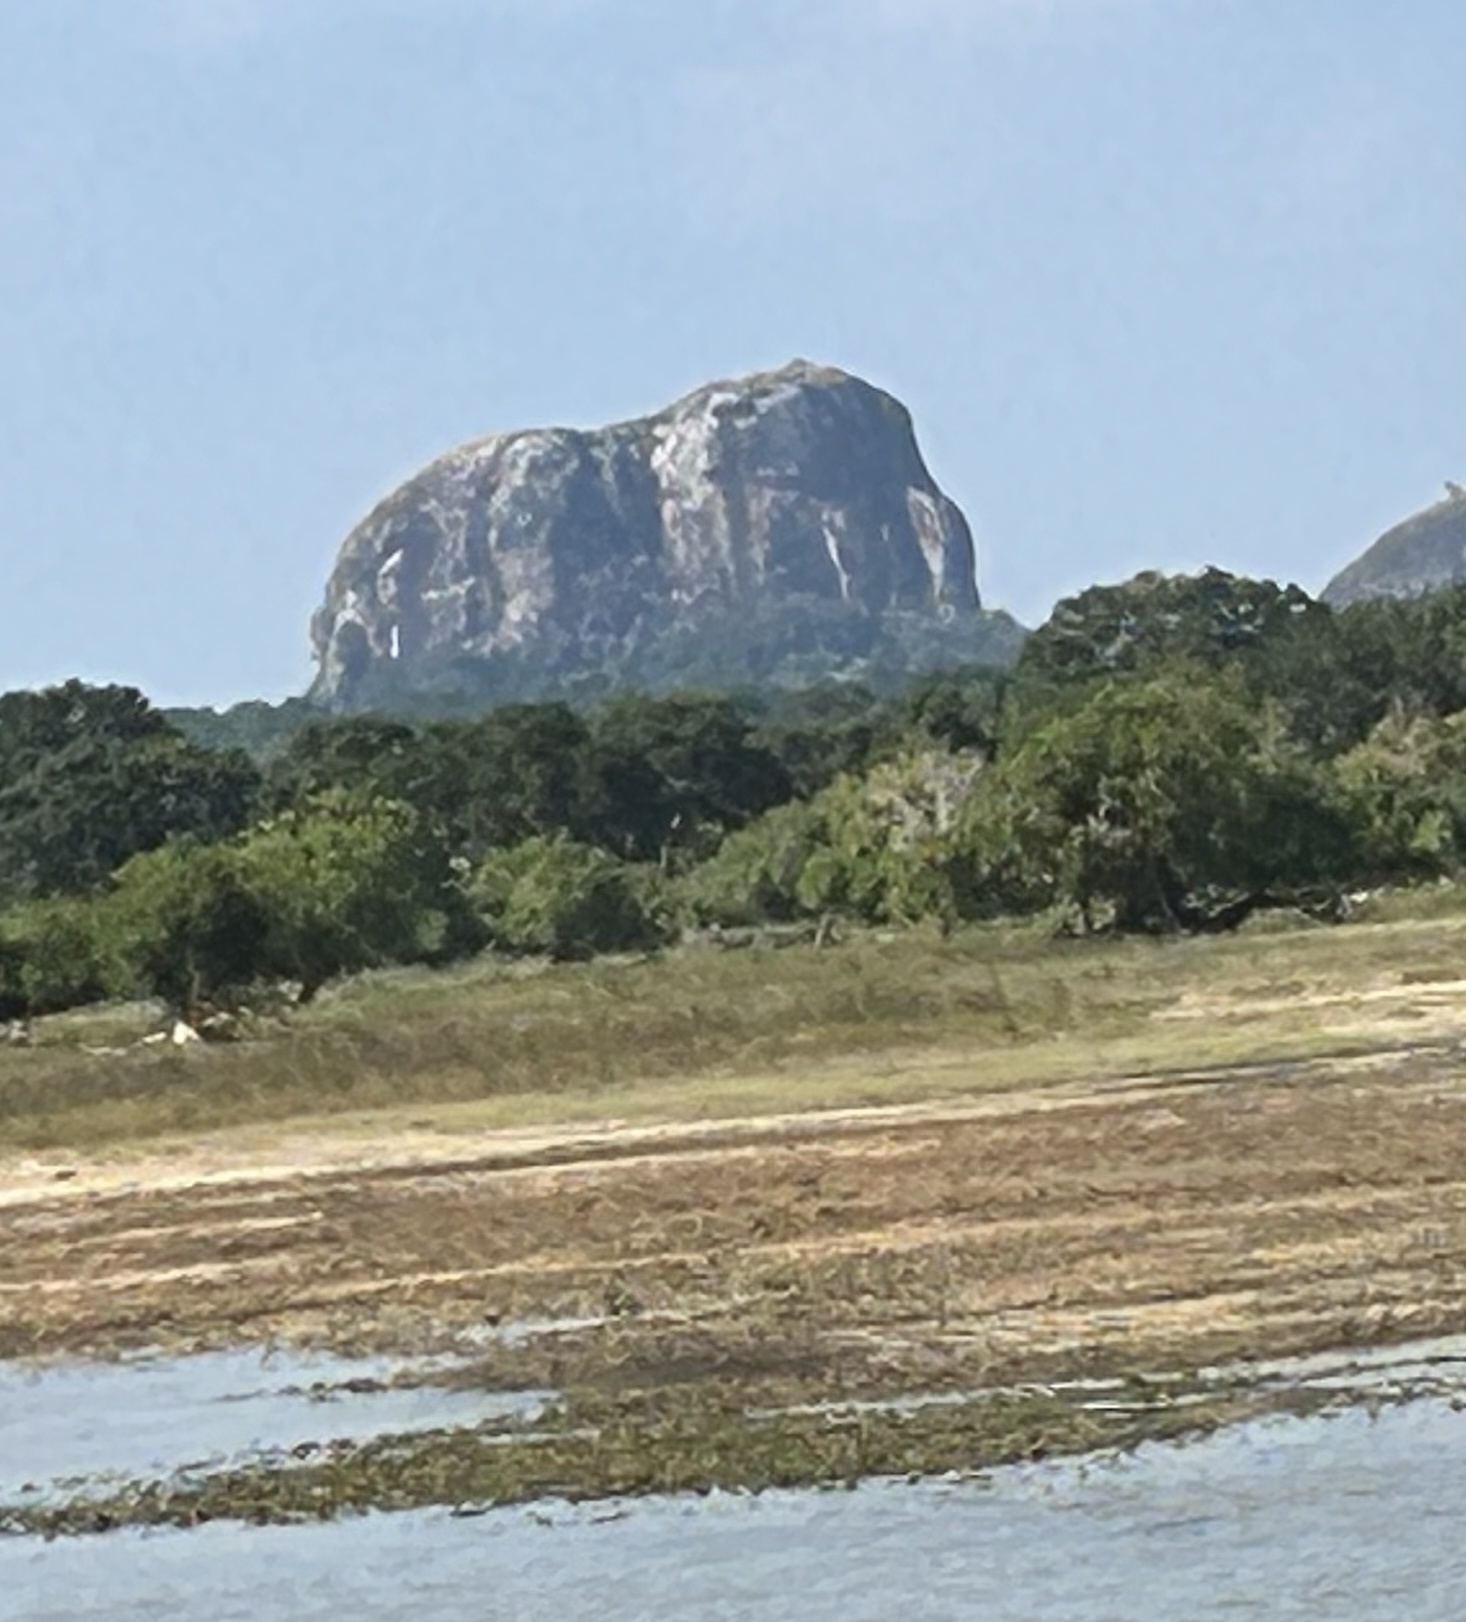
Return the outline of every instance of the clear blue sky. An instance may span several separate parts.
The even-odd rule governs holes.
[[[1384,527],[1466,474],[1466,6],[1454,0],[348,0],[2,0],[0,51],[0,688],[81,676],[133,682],[174,704],[285,696],[310,678],[306,629],[339,540],[375,499],[435,452],[487,430],[554,422],[591,424],[657,407],[696,383],[805,355],[868,375],[911,405],[930,466],[974,522],[984,598],[1036,624],[1059,594],[1148,567],[1224,566],[1319,586]]]

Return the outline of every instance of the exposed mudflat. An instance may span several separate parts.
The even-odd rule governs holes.
[[[623,1383],[721,1367],[789,1361],[796,1372],[885,1385],[898,1368],[930,1380],[1073,1371],[1075,1363],[1176,1366],[1417,1336],[1466,1324],[1466,1097],[1454,1043],[1352,1058],[1014,1091],[946,1103],[680,1125],[450,1134],[284,1129],[243,1149],[225,1139],[163,1156],[129,1152],[0,1166],[0,1350],[11,1356],[280,1339],[399,1351],[464,1344],[501,1319],[601,1316],[602,1327],[550,1338],[544,1355]]]

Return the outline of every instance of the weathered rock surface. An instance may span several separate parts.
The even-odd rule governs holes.
[[[1337,609],[1360,599],[1383,596],[1410,597],[1466,581],[1466,488],[1447,482],[1445,498],[1389,530],[1327,584],[1320,597]]]
[[[787,677],[875,659],[918,665],[952,657],[1013,658],[1024,633],[1009,617],[980,610],[970,532],[961,512],[935,485],[920,456],[908,412],[893,397],[848,374],[798,361],[777,371],[700,389],[659,414],[590,432],[562,428],[505,433],[471,442],[439,458],[390,495],[345,539],[311,630],[319,670],[312,697],[339,707],[467,683],[514,697],[578,675],[659,685],[685,679]]]

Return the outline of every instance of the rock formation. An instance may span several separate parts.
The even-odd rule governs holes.
[[[522,696],[581,678],[663,685],[686,680],[782,679],[882,661],[913,667],[949,658],[1011,659],[1023,635],[1012,619],[980,610],[970,532],[961,512],[936,486],[921,459],[909,415],[893,397],[846,373],[797,361],[775,372],[704,387],[659,414],[594,431],[551,429],[505,433],[473,441],[435,460],[380,503],[343,543],[311,631],[319,670],[312,697],[337,708],[465,685],[489,696]]]
[[[1363,598],[1382,596],[1413,596],[1466,581],[1466,489],[1447,480],[1445,498],[1390,529],[1327,584],[1320,597],[1332,607],[1339,608]]]

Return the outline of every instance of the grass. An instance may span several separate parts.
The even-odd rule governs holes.
[[[260,1464],[191,1480],[138,1483],[106,1496],[49,1506],[0,1510],[0,1533],[76,1534],[150,1525],[194,1526],[219,1519],[286,1523],[328,1519],[345,1514],[446,1504],[475,1509],[552,1497],[571,1501],[653,1493],[850,1485],[873,1476],[930,1476],[952,1471],[972,1472],[1008,1463],[1198,1434],[1253,1411],[1243,1399],[1219,1397],[1185,1411],[1163,1405],[1138,1413],[1099,1414],[1051,1394],[981,1396],[966,1403],[910,1412],[848,1411],[751,1415],[741,1402],[669,1397],[626,1402],[581,1424],[573,1403],[547,1425],[523,1435],[487,1430],[432,1433],[327,1449],[324,1457],[299,1465]]]
[[[1062,941],[1035,924],[976,927],[945,938],[926,930],[856,934],[838,947],[682,948],[653,958],[555,966],[484,959],[446,971],[403,970],[366,975],[328,990],[313,1004],[237,1043],[183,1048],[138,1046],[152,1016],[143,1008],[98,1010],[41,1022],[33,1048],[0,1050],[0,1149],[82,1148],[312,1117],[352,1118],[408,1107],[445,1130],[594,1118],[687,1117],[886,1102],[1105,1075],[1345,1054],[1425,1035],[1430,1011],[1395,1007],[1393,1033],[1349,999],[1408,981],[1422,993],[1457,975],[1466,923],[1460,896],[1433,891],[1378,904],[1375,920],[1331,928],[1301,924],[1212,939]]]

